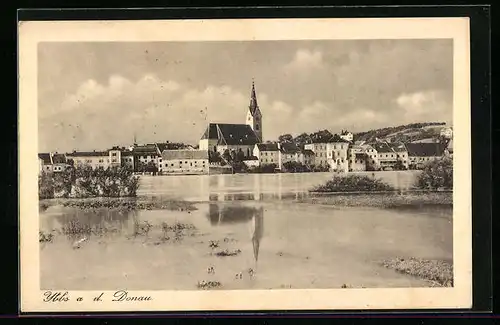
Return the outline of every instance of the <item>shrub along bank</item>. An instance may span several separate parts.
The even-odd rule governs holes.
[[[90,167],[82,167],[84,168],[70,169],[57,173],[47,173],[43,172],[39,177],[39,199],[64,198],[78,198],[101,197],[135,197],[139,186],[139,180],[137,176],[134,176],[132,171],[126,168],[120,167],[116,167],[105,169],[93,169]]]
[[[346,176],[335,176],[324,184],[322,185],[316,186],[311,189],[311,192],[363,192],[386,191],[391,191],[395,189],[392,186],[382,181],[382,180],[360,175],[348,175]]]

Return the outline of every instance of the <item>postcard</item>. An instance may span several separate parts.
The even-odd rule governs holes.
[[[348,18],[340,19],[265,19],[102,21],[25,21],[19,23],[20,312],[320,310],[411,309],[470,308],[472,303],[471,159],[469,24],[468,18]]]

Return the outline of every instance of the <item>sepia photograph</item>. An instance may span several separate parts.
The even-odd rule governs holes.
[[[359,19],[108,22],[33,22],[20,25],[20,131],[21,189],[21,300],[32,311],[119,310],[195,310],[353,308],[446,308],[471,307],[470,136],[468,66],[468,23],[466,19],[389,19]]]

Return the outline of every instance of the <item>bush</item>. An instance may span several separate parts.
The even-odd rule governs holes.
[[[249,168],[248,171],[250,173],[275,173],[276,171],[277,165],[275,164],[267,164],[263,165],[256,167]]]
[[[379,179],[374,179],[370,177],[366,176],[354,175],[349,175],[347,176],[334,176],[332,180],[329,180],[326,184],[314,187],[311,191],[316,192],[357,192],[368,191],[366,192],[375,191],[390,191],[395,189],[392,186],[383,182]]]
[[[434,160],[427,163],[424,167],[422,171],[417,178],[416,183],[416,187],[423,189],[431,190],[444,189],[453,189],[453,160],[447,157],[438,160]]]
[[[287,162],[286,162],[283,164],[283,168],[285,172],[294,173],[309,172],[310,170],[311,169],[307,166],[299,162],[291,161]]]
[[[66,198],[71,197],[83,198],[90,197],[135,197],[139,184],[139,179],[133,175],[132,171],[124,167],[116,167],[105,169],[93,169],[90,167],[82,167],[84,168],[69,169],[59,173],[42,173],[39,177],[39,199],[46,199],[60,197]]]

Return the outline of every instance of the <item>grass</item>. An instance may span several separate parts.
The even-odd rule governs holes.
[[[413,276],[430,281],[433,285],[445,287],[453,287],[453,265],[443,260],[429,260],[410,257],[412,258],[395,258],[386,260],[382,262],[382,265],[387,268],[395,270],[396,272]]]
[[[364,194],[359,194],[355,195],[349,194],[329,195],[325,196],[321,195],[313,195],[310,197],[298,200],[299,203],[321,204],[342,207],[368,207],[385,208],[389,209],[393,208],[421,208],[425,206],[437,206],[451,208],[453,207],[453,194],[448,192],[418,192],[404,194],[392,193],[374,194],[376,193]]]
[[[197,209],[194,203],[180,200],[165,200],[154,198],[86,198],[82,199],[70,198],[62,198],[60,199],[40,200],[39,205],[40,211],[44,211],[49,207],[53,205],[60,205],[66,207],[70,207],[77,208],[88,211],[104,208],[129,211],[134,210],[160,210],[181,211],[185,211],[189,212]]]

